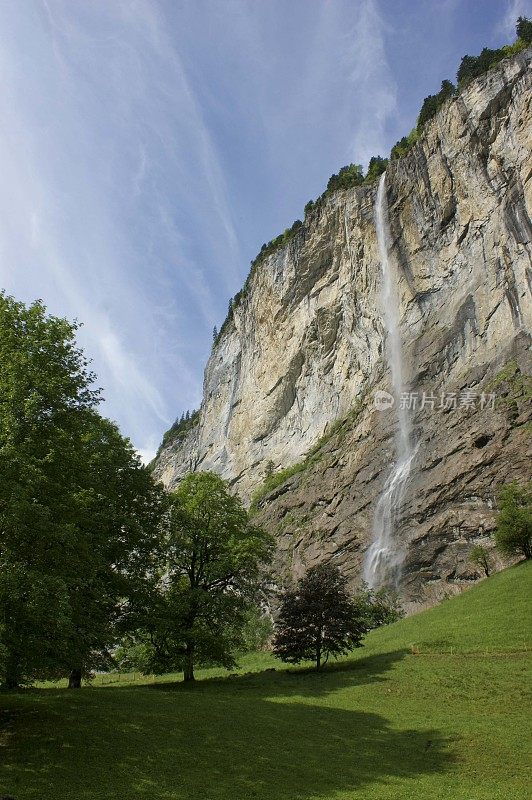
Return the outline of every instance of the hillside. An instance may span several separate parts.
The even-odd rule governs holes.
[[[307,210],[303,224],[275,249],[259,259],[213,348],[204,377],[204,395],[197,422],[184,436],[162,448],[155,465],[155,475],[171,488],[190,470],[211,470],[225,477],[247,501],[259,492],[258,521],[278,537],[276,570],[279,577],[299,577],[307,566],[333,558],[355,585],[360,579],[375,535],[376,509],[400,460],[396,446],[397,410],[406,395],[408,432],[411,452],[402,513],[394,520],[395,554],[402,567],[401,592],[410,609],[425,607],[463,589],[479,577],[467,560],[472,544],[490,546],[495,496],[502,482],[530,474],[531,373],[530,340],[532,313],[530,278],[532,245],[531,196],[531,56],[530,47],[472,81],[446,102],[424,128],[407,155],[388,164],[382,200],[386,225],[384,246],[376,228],[377,184],[338,189]],[[375,407],[376,391],[392,392],[396,409]],[[385,300],[384,251],[394,294]],[[393,369],[391,352],[400,369]]]
[[[0,790],[20,800],[112,800],[120,796],[129,800],[249,800],[363,800],[403,800],[422,797],[439,800],[524,800],[528,797],[524,746],[528,734],[530,661],[525,628],[532,580],[531,563],[508,569],[434,608],[369,634],[365,647],[320,674],[281,666],[266,654],[245,657],[240,672],[227,678],[218,670],[205,671],[199,684],[189,688],[170,675],[156,683],[109,676],[101,680],[116,682],[104,688],[86,688],[76,693],[51,688],[1,696]]]

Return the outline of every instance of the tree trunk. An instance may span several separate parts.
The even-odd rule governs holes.
[[[184,665],[183,669],[184,677],[184,682],[191,682],[195,680],[194,673],[194,649],[192,644],[187,644],[186,649]]]
[[[81,687],[82,673],[82,669],[73,669],[70,673],[69,677],[68,688],[71,689],[80,689]]]
[[[321,625],[316,627],[316,638],[315,642],[316,648],[316,671],[320,671],[321,667],[322,648],[323,636],[323,628]]]
[[[14,658],[8,657],[5,670],[5,678],[1,688],[8,690],[15,690],[19,688],[21,680],[19,665]]]
[[[2,684],[1,688],[5,690],[12,691],[18,689],[20,685],[17,679],[11,676],[7,676]]]

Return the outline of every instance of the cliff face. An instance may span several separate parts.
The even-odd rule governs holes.
[[[442,108],[407,156],[388,165],[386,182],[393,257],[397,274],[403,357],[410,398],[417,451],[396,536],[406,553],[402,589],[406,601],[417,605],[431,602],[476,576],[467,558],[472,542],[483,541],[493,525],[493,497],[500,483],[530,473],[529,333],[532,328],[532,169],[531,50],[524,51],[475,81]],[[338,191],[306,217],[304,226],[288,245],[264,259],[253,273],[248,290],[208,360],[199,425],[160,453],[154,472],[171,487],[189,470],[213,470],[228,479],[247,500],[270,468],[281,469],[295,463],[325,434],[308,465],[261,500],[258,520],[278,534],[278,573],[300,574],[306,565],[325,558],[335,560],[356,580],[371,534],[374,507],[394,459],[394,410],[378,411],[373,403],[374,390],[391,388],[384,351],[379,258],[374,219],[375,186]],[[440,408],[442,391],[450,408]]]

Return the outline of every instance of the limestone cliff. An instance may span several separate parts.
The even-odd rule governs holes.
[[[472,542],[483,541],[493,525],[493,500],[498,486],[512,477],[530,475],[530,332],[532,328],[532,169],[531,52],[529,48],[473,82],[439,111],[406,157],[390,163],[386,176],[387,198],[398,282],[401,330],[408,385],[419,408],[412,410],[417,452],[396,537],[406,550],[402,589],[406,602],[426,605],[476,577],[467,557]],[[247,500],[263,480],[267,469],[282,469],[303,460],[310,447],[315,449],[302,468],[259,502],[259,520],[278,535],[277,571],[299,574],[306,565],[320,559],[335,559],[356,581],[369,539],[374,507],[393,460],[393,409],[378,411],[372,402],[375,389],[389,389],[380,298],[381,275],[374,219],[375,185],[337,191],[307,215],[303,226],[288,244],[262,260],[252,274],[241,301],[215,345],[206,369],[199,424],[159,454],[155,474],[171,487],[189,470],[212,470],[226,477]],[[422,393],[439,398],[421,408]],[[439,408],[442,391],[450,408]]]

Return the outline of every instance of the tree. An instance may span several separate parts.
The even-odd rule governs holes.
[[[367,175],[364,180],[364,184],[370,184],[377,180],[377,179],[386,169],[388,164],[388,160],[380,156],[373,156],[369,162]]]
[[[194,680],[194,666],[199,663],[219,664],[229,668],[235,664],[234,653],[243,647],[245,627],[250,608],[257,602],[264,580],[264,570],[269,560],[272,544],[271,536],[250,523],[247,513],[238,497],[230,493],[227,483],[214,474],[206,472],[189,474],[170,497],[170,505],[164,521],[162,535],[165,548],[162,576],[152,607],[146,609],[142,626],[151,644],[146,670],[158,673],[182,668],[185,682]]]
[[[336,657],[356,647],[361,646],[361,639],[368,629],[366,620],[346,590],[346,581],[341,575],[337,567],[330,564],[321,564],[309,569],[305,575],[293,590],[286,590],[281,597],[281,606],[275,625],[275,636],[273,646],[273,653],[283,661],[290,663],[298,663],[304,660],[315,660],[316,670],[320,671],[324,658],[325,664],[330,656]]]
[[[351,164],[341,168],[338,174],[333,174],[328,181],[326,191],[329,192],[361,185],[363,182],[363,173],[362,166],[358,164]]]
[[[266,479],[272,476],[275,472],[275,465],[273,461],[272,460],[268,460],[265,467],[265,471],[264,475]]]
[[[10,688],[37,678],[56,677],[76,671],[74,685],[82,673],[101,663],[110,643],[112,622],[124,600],[126,587],[151,545],[161,494],[131,448],[114,426],[95,412],[100,396],[84,355],[74,344],[78,325],[49,315],[40,301],[28,307],[0,293],[0,535],[0,648],[4,653],[1,682]]]
[[[497,516],[495,538],[497,548],[503,555],[510,556],[520,555],[528,559],[532,558],[532,484],[528,483],[523,486],[514,481],[501,488],[499,499],[499,512]]]
[[[441,90],[435,95],[430,95],[425,98],[418,118],[417,127],[418,132],[420,132],[427,121],[434,117],[439,108],[444,104],[444,102],[454,94],[455,88],[453,84],[448,80],[444,80],[441,85]]]
[[[517,37],[523,41],[528,44],[532,43],[532,21],[525,17],[520,16],[517,21],[516,30]]]
[[[155,483],[149,470],[140,461],[131,444],[123,438],[114,424],[93,413],[80,452],[78,479],[84,488],[81,494],[72,500],[73,521],[77,529],[81,551],[73,561],[73,585],[69,592],[73,631],[68,641],[69,686],[79,688],[82,676],[89,674],[94,668],[103,669],[111,663],[109,653],[116,640],[117,631],[128,630],[130,605],[149,593],[158,561],[159,545],[159,523],[166,504],[166,497],[161,486]]]
[[[392,147],[390,156],[391,160],[396,160],[403,157],[407,154],[417,141],[419,137],[419,134],[417,128],[413,128],[409,135],[404,137],[400,140]]]
[[[486,577],[489,577],[491,568],[491,561],[489,553],[482,545],[475,545],[472,549],[469,555],[469,560],[476,566],[482,569]]]

